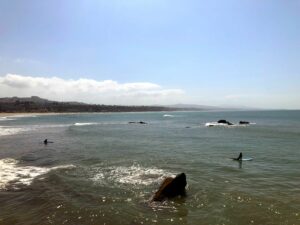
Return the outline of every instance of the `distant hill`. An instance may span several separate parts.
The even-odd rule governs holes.
[[[258,108],[254,108],[243,106],[209,106],[205,105],[189,104],[176,104],[172,105],[169,105],[165,107],[175,108],[179,110],[193,110],[198,111],[202,110],[209,111],[224,111],[249,110],[262,110]]]
[[[26,102],[43,103],[47,103],[52,102],[54,101],[50,101],[46,99],[43,99],[37,96],[34,96],[30,97],[26,97],[22,98],[16,97],[10,97],[0,98],[0,103],[11,103],[22,102]]]
[[[130,106],[110,105],[88,104],[80,102],[64,102],[54,101],[46,99],[41,98],[37,96],[33,96],[31,97],[10,97],[0,98],[0,112],[11,113],[23,113],[30,112],[34,113],[53,112],[132,112],[155,111],[209,111],[216,111],[220,110],[224,111],[239,110],[250,110],[250,108],[245,108],[221,107],[201,105],[191,104],[178,104],[163,106]]]
[[[31,97],[20,98],[18,97],[12,97],[0,98],[0,112],[11,113],[20,113],[33,112],[37,113],[56,112],[132,112],[155,111],[170,111],[179,110],[171,107],[157,106],[129,106],[111,105],[107,105],[87,104],[79,102],[63,102],[53,101],[41,98],[36,96]]]
[[[218,107],[214,106],[201,105],[193,104],[175,104],[173,105],[167,105],[166,107],[181,109],[188,110],[224,110],[225,108]]]

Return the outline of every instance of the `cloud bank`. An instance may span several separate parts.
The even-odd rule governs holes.
[[[109,80],[98,81],[91,79],[83,79],[83,78],[75,80],[72,79],[68,80],[57,77],[39,77],[25,76],[13,74],[7,74],[7,75],[0,77],[0,97],[7,97],[16,96],[20,97],[37,96],[51,100],[64,101],[77,101],[98,104],[110,104],[133,105],[173,104],[184,100],[185,94],[183,90],[179,89],[166,89],[157,84],[145,82],[131,83],[118,83],[117,81]]]

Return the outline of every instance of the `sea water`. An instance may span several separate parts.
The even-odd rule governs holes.
[[[46,115],[30,117],[1,117],[0,122],[0,225],[83,224],[96,225],[100,224],[113,225],[159,224],[240,225],[252,224],[263,225],[300,225],[300,111],[244,111],[240,112],[181,112],[105,113]],[[150,199],[164,179],[183,172],[187,175],[187,196],[151,204]],[[236,126],[206,127],[205,123],[218,121],[223,118],[237,125],[240,120],[252,122],[251,125]],[[239,162],[229,159],[238,156],[241,151],[244,157],[252,157],[254,161]],[[43,144],[45,138],[54,143]],[[132,123],[142,121],[148,124]]]

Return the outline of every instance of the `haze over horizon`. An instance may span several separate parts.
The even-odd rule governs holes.
[[[16,96],[21,97],[35,96],[60,101],[77,101],[100,104],[143,105],[159,104],[164,105],[181,103],[218,106],[244,106],[257,108],[284,109],[300,109],[300,28],[300,1],[252,1],[248,0],[210,1],[131,0],[125,1],[116,0],[106,1],[87,0],[83,1],[36,0],[20,1],[0,1],[0,97]]]

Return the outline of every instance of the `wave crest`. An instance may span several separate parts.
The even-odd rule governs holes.
[[[162,116],[164,117],[174,117],[174,115],[166,114],[164,115]]]
[[[19,161],[11,158],[6,158],[4,159],[0,159],[0,190],[14,189],[18,189],[21,186],[27,186],[31,184],[33,180],[39,176],[43,175],[47,173],[52,170],[59,169],[63,169],[72,168],[75,166],[73,165],[63,165],[49,168],[30,166],[20,166],[18,165]]]
[[[23,132],[27,130],[26,128],[9,127],[7,126],[0,126],[0,136],[12,135],[17,134],[21,132]]]
[[[98,123],[76,123],[73,125],[78,126],[86,126],[91,125],[95,125]]]

